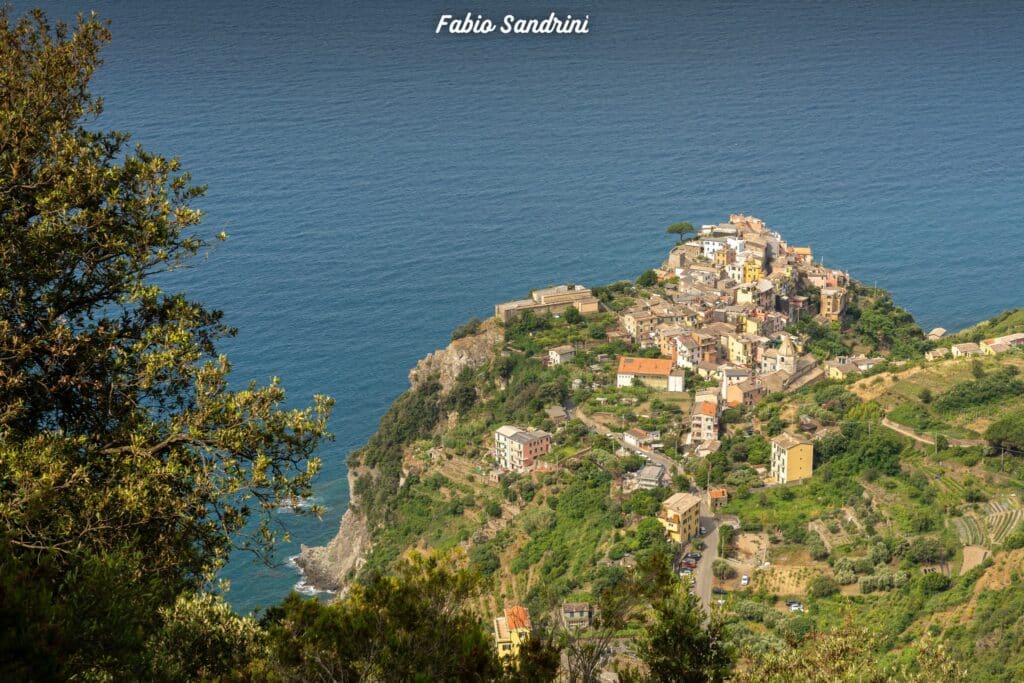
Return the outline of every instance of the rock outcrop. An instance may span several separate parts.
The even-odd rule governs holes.
[[[342,518],[339,533],[324,547],[308,547],[302,544],[300,554],[294,561],[302,571],[306,582],[318,590],[331,591],[344,595],[351,580],[360,567],[370,549],[370,535],[365,518],[359,510],[354,497]],[[354,491],[354,473],[350,470],[348,478],[350,491]]]
[[[502,341],[502,330],[493,319],[483,323],[477,333],[454,341],[448,347],[434,351],[418,362],[414,369],[409,372],[409,379],[413,388],[431,376],[437,376],[445,392],[453,387],[460,372],[465,368],[477,368],[489,361],[493,357],[496,344]]]
[[[349,584],[361,567],[371,548],[371,534],[364,515],[353,492],[350,505],[343,516],[338,534],[326,546],[316,547],[301,546],[301,552],[294,562],[302,570],[306,582],[319,590],[334,591],[343,596]],[[438,350],[419,361],[408,377],[413,388],[430,377],[437,376],[445,392],[453,387],[460,372],[465,368],[476,368],[485,364],[494,356],[497,345],[502,341],[503,331],[492,319],[483,323],[475,334],[453,341],[447,348]],[[352,468],[348,476],[350,493],[355,491],[355,479],[369,473]]]

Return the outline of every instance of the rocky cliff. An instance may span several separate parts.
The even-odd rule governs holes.
[[[343,516],[338,534],[326,546],[318,547],[301,546],[301,551],[295,562],[302,571],[307,583],[321,590],[336,591],[343,595],[351,581],[358,572],[371,548],[372,535],[356,495],[352,493],[349,507]],[[502,329],[491,319],[482,324],[475,334],[453,341],[448,347],[434,351],[421,360],[409,374],[410,385],[415,388],[429,377],[436,376],[446,393],[453,387],[460,372],[465,368],[477,368],[490,361],[503,337]],[[349,491],[354,493],[356,479],[370,473],[365,468],[354,468],[348,472]],[[441,423],[451,423],[450,419]]]
[[[482,324],[477,333],[454,341],[448,347],[434,351],[418,362],[414,369],[409,372],[409,379],[413,388],[429,377],[437,376],[445,392],[449,391],[454,385],[459,374],[465,367],[476,368],[489,361],[493,356],[496,344],[502,341],[502,330],[493,319]]]
[[[364,515],[360,512],[353,492],[349,507],[343,515],[338,534],[324,547],[309,547],[302,544],[300,554],[295,560],[296,564],[303,572],[306,582],[319,590],[336,591],[343,595],[352,578],[361,566],[363,559],[370,549],[370,535]],[[354,485],[357,472],[349,470],[348,480],[350,492],[354,491]]]

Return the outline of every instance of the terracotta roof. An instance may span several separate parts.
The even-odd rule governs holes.
[[[619,363],[618,370],[619,374],[649,375],[666,376],[671,372],[674,362],[670,359],[646,358],[622,356]]]
[[[709,495],[712,499],[728,497],[727,489],[723,488],[710,489]]]
[[[514,630],[523,629],[530,630],[531,626],[529,614],[526,608],[519,605],[505,608],[505,615],[509,629]]]
[[[715,416],[717,412],[715,405],[710,402],[705,401],[698,404],[694,412],[710,416]]]

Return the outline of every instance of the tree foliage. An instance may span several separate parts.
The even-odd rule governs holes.
[[[141,661],[144,641],[168,616],[179,595],[202,586],[237,546],[269,558],[279,534],[270,521],[277,503],[306,495],[320,462],[312,457],[324,437],[332,400],[318,395],[309,409],[289,409],[279,380],[231,389],[229,359],[217,353],[217,342],[235,333],[218,312],[158,285],[211,245],[199,226],[202,213],[191,204],[203,193],[175,161],[129,145],[127,133],[89,130],[102,105],[88,90],[109,30],[94,17],[81,18],[75,26],[50,26],[38,10],[16,21],[0,9],[0,509],[5,575],[17,576],[18,619],[35,610],[75,629],[40,634],[33,649],[53,659],[61,677],[84,675],[150,678]]]

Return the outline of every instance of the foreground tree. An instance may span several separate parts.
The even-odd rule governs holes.
[[[694,595],[681,595],[677,588],[654,601],[655,620],[639,643],[639,656],[649,670],[650,680],[662,682],[697,683],[726,681],[732,673],[734,654],[724,632],[724,623],[716,612],[708,620]]]
[[[230,362],[216,352],[217,341],[233,333],[218,312],[158,286],[152,278],[184,266],[210,244],[198,229],[201,213],[190,204],[203,193],[175,161],[129,147],[126,133],[89,131],[85,126],[101,112],[101,103],[87,89],[109,30],[94,17],[80,18],[75,27],[50,26],[40,11],[14,21],[0,9],[0,558],[4,571],[3,612],[10,638],[0,667],[16,673],[31,662],[44,662],[55,678],[150,678],[164,675],[146,669],[144,642],[159,628],[179,596],[202,587],[237,546],[269,558],[279,534],[270,524],[272,510],[280,501],[307,494],[319,462],[312,457],[326,432],[331,399],[317,396],[311,408],[287,411],[279,381],[238,391],[228,389]]]
[[[453,557],[412,555],[399,565],[394,576],[378,576],[355,586],[345,599],[329,606],[293,595],[281,606],[268,611],[266,620],[277,673],[283,680],[308,681],[385,681],[498,680],[504,673],[481,617],[470,606],[480,596],[481,580],[476,572],[460,567]]]
[[[968,680],[963,666],[941,645],[927,636],[912,647],[904,660],[891,663],[880,661],[879,654],[888,648],[881,645],[878,637],[866,629],[847,624],[842,629],[812,633],[800,647],[777,652],[773,651],[753,658],[746,666],[740,667],[734,680],[738,683],[785,683],[796,680],[814,683],[882,683],[886,681],[903,681],[924,683],[934,681],[957,683]]]

